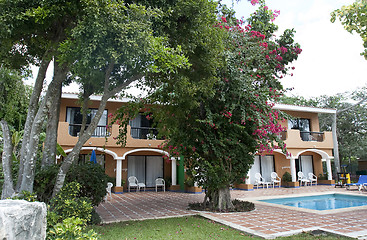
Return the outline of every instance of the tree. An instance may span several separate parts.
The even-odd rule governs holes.
[[[364,51],[360,54],[367,59],[367,33],[366,29],[367,25],[367,20],[366,16],[367,12],[367,0],[356,0],[352,5],[344,6],[340,9],[334,10],[331,14],[331,22],[334,22],[338,18],[344,26],[345,30],[351,33],[355,32],[360,35],[363,41]]]
[[[165,39],[159,36],[154,36],[151,29],[152,19],[159,16],[159,12],[134,4],[126,4],[122,1],[99,1],[95,0],[81,1],[0,1],[0,8],[1,30],[0,40],[2,44],[0,50],[1,62],[17,69],[24,69],[29,63],[35,63],[39,65],[39,71],[29,106],[27,119],[24,131],[24,139],[21,150],[20,167],[16,191],[26,190],[32,191],[38,142],[45,115],[57,101],[59,96],[58,92],[63,82],[72,80],[80,82],[87,102],[90,95],[94,93],[103,93],[102,101],[94,118],[89,126],[80,134],[78,142],[61,166],[55,187],[54,194],[58,192],[63,184],[66,173],[85,142],[89,139],[102,115],[107,100],[112,97],[133,82],[140,79],[149,72],[174,71],[180,67],[184,67],[186,63],[185,57],[180,53],[180,48],[170,48]],[[53,79],[47,89],[45,96],[40,100],[40,95],[45,74],[51,59],[54,59],[55,69]],[[54,134],[52,141],[57,141]]]
[[[3,135],[3,146],[2,157],[4,180],[2,195],[2,199],[13,196],[14,191],[12,173],[12,167],[13,157],[16,151],[13,146],[18,144],[12,140],[11,133],[11,129],[20,131],[21,126],[24,122],[26,114],[26,108],[28,99],[26,87],[24,85],[20,74],[15,71],[10,70],[0,65],[0,124]]]
[[[296,59],[301,50],[293,40],[293,30],[286,30],[282,36],[272,41],[276,26],[272,22],[276,13],[268,9],[262,0],[260,6],[249,20],[249,24],[245,26],[233,18],[233,12],[226,8],[222,10],[228,15],[217,18],[212,31],[218,31],[217,46],[224,46],[214,56],[218,59],[215,71],[203,73],[206,78],[211,79],[211,85],[205,88],[189,88],[193,86],[200,86],[200,79],[193,77],[198,68],[193,64],[190,69],[194,74],[190,75],[172,75],[169,79],[180,79],[184,76],[186,81],[179,84],[164,84],[141,103],[137,105],[141,107],[148,103],[150,108],[145,111],[156,121],[161,136],[165,136],[167,140],[162,148],[170,152],[171,156],[184,156],[187,173],[193,180],[206,189],[206,198],[213,209],[224,210],[233,208],[229,190],[230,184],[243,181],[252,163],[256,152],[266,152],[278,147],[285,148],[277,134],[284,129],[277,123],[281,118],[280,114],[272,109],[272,102],[282,91],[282,87],[278,79],[288,72],[286,65]],[[122,127],[127,126],[128,118],[133,116],[129,107],[125,110],[121,110],[118,118],[123,121]],[[279,145],[273,144],[275,140]],[[121,136],[122,142],[125,136]]]

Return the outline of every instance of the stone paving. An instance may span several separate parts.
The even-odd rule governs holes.
[[[104,223],[118,222],[122,221],[135,220],[153,219],[175,217],[199,214],[213,220],[248,233],[268,239],[272,239],[281,236],[287,236],[297,234],[304,231],[321,230],[355,238],[363,239],[367,239],[367,208],[363,207],[338,213],[322,214],[317,214],[309,212],[266,205],[266,204],[255,202],[255,210],[250,212],[222,213],[199,212],[187,210],[188,202],[198,202],[203,200],[205,194],[194,194],[171,192],[159,192],[148,191],[144,192],[135,192],[119,194],[112,194],[112,199],[99,205],[96,209]],[[349,191],[343,188],[335,188],[332,186],[309,186],[298,188],[282,188],[256,189],[253,191],[245,191],[235,190],[231,191],[232,197],[244,200],[250,200],[255,198],[284,195],[307,194],[311,194],[323,192],[330,192],[353,193],[367,196],[367,192]]]

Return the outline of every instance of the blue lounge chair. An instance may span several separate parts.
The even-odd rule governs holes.
[[[362,187],[366,190],[367,182],[367,175],[361,175],[360,174],[359,179],[357,183],[354,183],[346,184],[348,191],[350,187],[351,186],[358,186],[358,190],[361,191]]]

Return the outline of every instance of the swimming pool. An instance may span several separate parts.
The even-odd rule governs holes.
[[[360,196],[343,194],[339,194],[333,193],[335,194],[329,194],[309,196],[280,198],[274,199],[260,200],[260,202],[272,203],[276,204],[280,204],[284,206],[288,206],[309,209],[322,211],[325,210],[330,210],[346,208],[352,207],[363,206],[367,205],[367,196]]]

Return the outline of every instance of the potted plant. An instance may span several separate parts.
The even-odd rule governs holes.
[[[292,188],[297,187],[299,186],[298,183],[299,182],[292,182],[292,177],[290,173],[289,172],[285,172],[282,177],[283,185],[286,187],[290,187],[288,188],[294,187]]]

